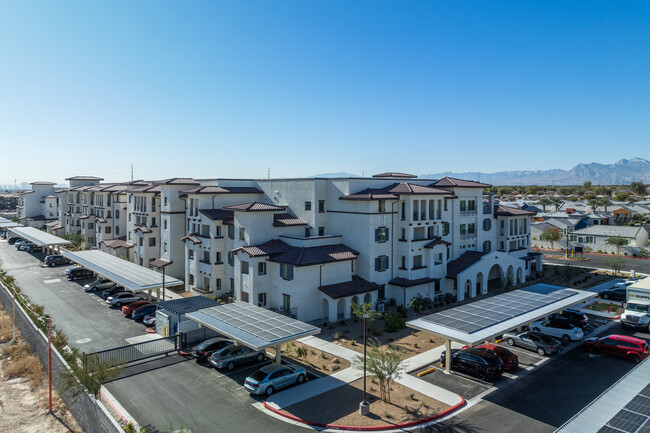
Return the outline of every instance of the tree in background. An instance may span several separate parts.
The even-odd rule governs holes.
[[[629,244],[629,240],[625,238],[619,237],[621,236],[617,236],[615,237],[611,237],[606,239],[605,242],[607,245],[615,246],[617,249],[617,255],[620,255],[620,250],[621,246],[626,246]]]
[[[403,363],[403,356],[399,348],[393,345],[384,346],[382,347],[380,342],[376,339],[368,346],[366,368],[369,373],[377,377],[379,383],[381,398],[384,401],[390,403],[390,390],[391,384],[394,380],[399,378],[406,369],[406,367]],[[364,359],[362,355],[354,357],[353,364],[357,369],[362,370],[364,363]]]
[[[560,205],[564,202],[562,198],[558,197],[552,197],[550,198],[551,204],[552,204],[556,207],[556,211],[559,210]]]
[[[603,206],[604,208],[604,212],[607,212],[607,207],[610,206],[611,206],[612,202],[611,198],[607,197],[603,197],[597,200],[599,200],[599,206]]]
[[[542,241],[549,242],[551,245],[551,249],[554,249],[554,244],[559,241],[563,236],[559,228],[555,227],[551,227],[543,231],[539,238]]]
[[[630,183],[629,187],[632,192],[638,195],[645,195],[646,191],[646,186],[643,182],[639,181],[635,181]]]
[[[546,212],[546,206],[550,205],[551,204],[551,200],[547,197],[541,197],[537,202],[538,205],[542,206],[543,210],[543,212]]]
[[[628,201],[629,197],[629,194],[625,192],[623,192],[615,195],[615,200],[618,201],[624,202]]]
[[[588,206],[592,208],[592,212],[596,212],[596,208],[600,205],[600,200],[595,198],[591,198],[593,199],[588,199],[586,202]]]
[[[606,261],[608,266],[611,267],[615,274],[616,275],[618,275],[625,265],[625,261],[619,256],[610,256],[612,257],[607,257]]]
[[[364,315],[368,314],[368,321],[372,321],[381,316],[381,313],[378,313],[376,310],[372,309],[372,303],[367,303],[360,305],[353,302],[351,305],[351,310],[353,315],[359,320],[361,328],[361,332],[360,333],[361,337],[364,337],[363,333],[364,327],[363,325]]]
[[[76,251],[81,249],[81,245],[84,243],[85,239],[84,235],[80,234],[61,234],[60,237],[71,242],[71,243],[68,247],[69,250]]]

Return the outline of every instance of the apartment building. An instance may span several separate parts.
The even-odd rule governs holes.
[[[56,184],[53,182],[40,181],[30,183],[32,189],[27,191],[23,191],[19,193],[18,204],[16,207],[17,215],[21,224],[38,228],[44,229],[47,224],[57,219],[58,207],[58,199],[57,194],[54,188]]]
[[[0,211],[15,210],[18,205],[19,194],[14,193],[0,193]]]

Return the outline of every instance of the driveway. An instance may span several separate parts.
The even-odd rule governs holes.
[[[577,267],[581,267],[611,270],[611,268],[607,263],[607,258],[612,256],[610,256],[599,254],[583,254],[584,257],[590,259],[587,261],[570,261],[559,259],[548,258],[546,255],[553,254],[563,254],[560,252],[553,252],[541,250],[537,252],[543,253],[543,264],[569,265]],[[650,259],[627,257],[623,256],[624,266],[622,271],[628,272],[632,270],[645,274],[650,274]]]

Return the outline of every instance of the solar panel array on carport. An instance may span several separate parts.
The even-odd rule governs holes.
[[[73,252],[66,251],[62,254],[70,260],[126,288],[135,292],[162,288],[162,274],[155,271],[98,250],[88,250]],[[185,284],[181,281],[174,278],[167,277],[165,281],[165,287],[170,287]]]
[[[62,238],[53,235],[32,227],[16,227],[8,229],[13,233],[31,242],[40,247],[62,245],[70,244],[71,242]]]
[[[650,433],[650,359],[646,359],[622,378],[556,431],[556,433]]]
[[[19,227],[22,225],[3,218],[0,221],[0,228],[8,228]]]
[[[319,333],[320,329],[314,326],[254,305],[244,302],[236,301],[233,303],[221,305],[186,314],[186,317],[197,322],[202,326],[209,328],[255,350],[261,350],[276,346],[276,357],[279,361],[280,352],[279,347],[283,343]]]

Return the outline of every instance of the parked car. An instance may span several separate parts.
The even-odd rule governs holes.
[[[23,238],[16,236],[12,236],[14,237],[9,237],[7,240],[9,244],[13,245],[14,244],[18,241],[22,239]]]
[[[224,348],[225,347],[233,344],[233,341],[222,337],[214,337],[200,343],[192,348],[192,356],[196,358],[200,361],[204,360],[209,359],[212,354]]]
[[[142,320],[146,314],[155,314],[156,308],[157,308],[155,304],[151,303],[147,304],[149,305],[142,305],[136,309],[134,311],[132,314],[132,318],[136,321]]]
[[[98,279],[84,286],[84,291],[89,292],[94,292],[98,290],[107,290],[113,288],[117,284],[112,281],[108,279]]]
[[[648,357],[649,346],[645,340],[629,336],[619,335],[614,334],[598,338],[588,338],[582,343],[582,348],[594,354],[602,353],[614,356],[623,357],[634,363],[638,363]]]
[[[484,380],[487,378],[495,378],[501,375],[503,371],[503,363],[499,357],[495,352],[488,350],[469,347],[466,349],[452,349],[451,354],[451,368],[455,370],[459,370],[475,376],[480,380]],[[446,350],[441,353],[441,363],[445,366],[447,361],[446,356]]]
[[[608,300],[622,301],[626,301],[627,289],[626,287],[613,287],[615,288],[606,289],[599,292],[599,297]]]
[[[110,296],[106,299],[106,303],[113,306],[120,308],[125,305],[142,300],[143,298],[135,293],[126,291],[127,292],[119,292],[112,296]]]
[[[548,317],[551,319],[563,320],[567,320],[571,325],[584,329],[588,324],[588,318],[586,314],[581,311],[573,309],[564,309],[561,313],[557,314],[552,314]]]
[[[302,367],[291,364],[280,365],[276,364],[270,364],[258,370],[250,376],[245,379],[244,388],[252,394],[260,395],[262,394],[271,395],[274,391],[291,385],[296,383],[301,384],[307,379],[306,370]]]
[[[82,269],[75,269],[71,271],[67,274],[68,279],[72,281],[80,279],[85,279],[94,278],[95,276],[94,272],[84,268],[80,268]]]
[[[14,245],[17,250],[21,250],[25,247],[30,246],[28,245],[33,245],[32,243],[26,240],[20,240],[16,242],[15,243]]]
[[[30,253],[44,252],[44,249],[41,247],[34,244],[32,244],[28,246],[24,248],[23,247],[23,251]]]
[[[61,255],[48,255],[50,256],[46,256],[44,260],[44,264],[48,266],[52,266],[71,263],[70,262],[70,261]]]
[[[473,347],[473,348],[493,351],[500,358],[503,363],[503,371],[510,371],[516,369],[518,366],[518,356],[506,348],[502,346],[492,343],[487,343]],[[470,346],[465,346],[461,348],[464,349],[470,348]]]
[[[565,342],[567,342],[580,340],[585,336],[581,328],[571,325],[568,321],[564,320],[551,319],[547,321],[537,321],[532,323],[532,330],[538,332],[554,337],[560,338]]]
[[[140,307],[144,305],[148,305],[152,304],[148,301],[144,300],[140,301],[139,301],[123,306],[121,310],[125,317],[130,317],[135,310]]]
[[[538,332],[526,331],[528,332],[516,333],[508,332],[503,335],[503,339],[511,346],[517,346],[532,350],[543,356],[559,352],[563,349],[561,342],[547,335]]]
[[[251,348],[232,344],[227,346],[212,354],[210,361],[211,364],[218,369],[225,368],[232,370],[236,365],[251,362],[262,362],[265,358],[265,353],[263,350],[255,351]]]
[[[105,300],[109,297],[121,292],[126,292],[126,290],[124,287],[115,285],[109,289],[103,291],[101,295],[104,300],[105,298]]]
[[[152,326],[155,325],[156,320],[156,316],[153,314],[148,314],[144,316],[143,320],[143,324],[148,326]]]

